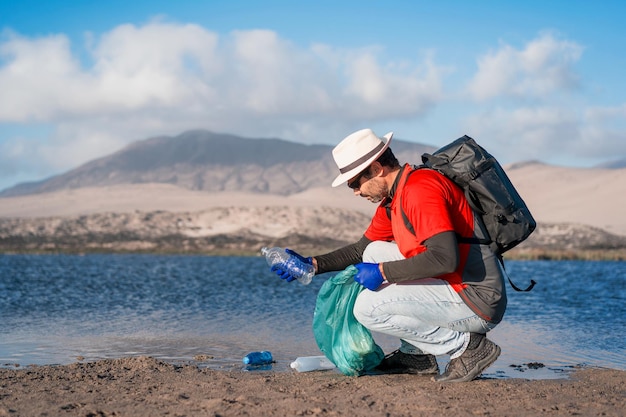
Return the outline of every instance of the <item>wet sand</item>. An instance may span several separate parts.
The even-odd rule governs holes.
[[[332,370],[305,373],[261,371],[222,371],[168,363],[149,357],[135,357],[56,366],[33,366],[17,369],[0,369],[0,416],[288,416],[432,416],[436,415],[457,416],[532,416],[536,415],[559,416],[623,416],[626,411],[626,371],[594,368],[576,370],[566,379],[533,380],[517,379],[480,379],[467,383],[445,384],[432,382],[428,377],[408,375],[370,375],[359,377],[348,377]]]

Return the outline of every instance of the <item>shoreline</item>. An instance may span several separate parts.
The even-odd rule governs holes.
[[[71,416],[154,416],[158,415],[229,416],[311,415],[320,416],[409,416],[455,415],[459,416],[496,415],[518,416],[541,415],[561,416],[587,415],[622,416],[626,394],[626,371],[602,368],[578,368],[566,379],[530,380],[520,378],[500,379],[480,379],[467,383],[445,384],[433,382],[427,377],[411,375],[368,375],[352,378],[335,372],[321,371],[307,373],[260,371],[220,371],[189,365],[177,365],[144,356],[73,363],[68,365],[30,366],[18,369],[0,368],[0,416],[66,415]]]
[[[176,256],[261,256],[258,249],[237,249],[205,250],[160,250],[156,249],[142,250],[132,250],[105,248],[91,248],[81,247],[79,248],[70,248],[28,249],[24,248],[17,250],[0,250],[0,255],[90,255],[94,254],[105,255],[113,254],[118,255],[153,255]],[[550,250],[513,248],[504,255],[504,261],[535,261],[539,260],[552,261],[626,261],[626,248],[599,250]],[[322,253],[337,249],[334,247],[299,245],[300,250]],[[260,244],[257,246],[268,246],[273,244]]]

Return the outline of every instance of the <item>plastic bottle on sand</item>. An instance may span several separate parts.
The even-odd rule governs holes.
[[[243,363],[247,365],[262,365],[269,364],[273,362],[273,358],[271,352],[267,351],[263,351],[259,352],[252,352],[247,355],[243,358]]]
[[[264,247],[260,251],[266,258],[268,265],[273,266],[274,264],[281,263],[287,268],[289,273],[297,279],[301,284],[308,285],[315,274],[314,266],[301,261],[298,257],[288,254],[283,248],[277,247],[270,248]]]
[[[295,361],[291,363],[290,367],[300,372],[306,372],[318,370],[323,370],[334,369],[335,365],[325,356],[311,356],[307,357],[298,357]]]

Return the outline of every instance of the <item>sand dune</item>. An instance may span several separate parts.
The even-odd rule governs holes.
[[[26,218],[77,215],[107,212],[153,211],[158,210],[177,212],[197,211],[215,207],[266,206],[289,206],[298,207],[323,206],[349,208],[369,213],[374,211],[375,206],[365,200],[354,197],[350,191],[344,188],[334,189],[330,187],[313,189],[290,196],[236,192],[216,192],[194,191],[167,184],[136,184],[66,190],[48,193],[16,197],[0,198],[0,217],[22,217]]]
[[[567,222],[585,224],[601,228],[615,234],[626,235],[626,209],[626,169],[578,169],[537,164],[530,164],[507,171],[509,176],[531,210],[536,219],[543,222]]]
[[[321,205],[331,207],[349,208],[366,213],[373,213],[374,205],[353,195],[346,187],[333,188],[325,185],[289,196],[228,192],[209,192],[193,191],[166,184],[136,184],[67,190],[50,193],[0,199],[0,217],[41,217],[77,215],[108,212],[153,211],[192,212],[214,207],[264,206],[282,206],[305,207]],[[598,227],[615,234],[626,235],[626,217],[623,213],[626,202],[626,169],[582,169],[550,166],[541,164],[525,164],[508,168],[507,173],[530,208],[538,222],[564,222],[584,224]]]

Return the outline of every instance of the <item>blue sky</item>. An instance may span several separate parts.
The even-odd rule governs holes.
[[[20,182],[41,180],[117,150],[137,140],[158,135],[176,135],[190,129],[200,128],[250,137],[278,137],[296,142],[335,144],[352,131],[371,126],[380,136],[392,130],[397,138],[440,146],[464,134],[472,136],[505,164],[529,160],[584,168],[626,157],[626,85],[622,75],[626,62],[626,32],[620,19],[626,15],[623,1],[475,1],[202,1],[64,1],[0,0],[0,190]]]

